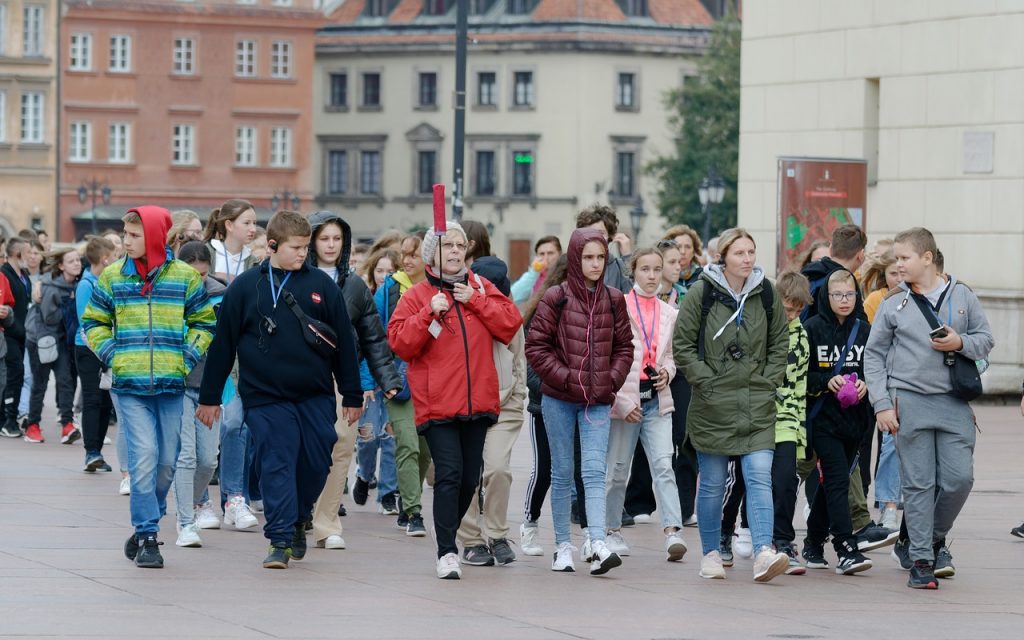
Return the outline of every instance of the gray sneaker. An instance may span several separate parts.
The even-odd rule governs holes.
[[[940,541],[935,547],[934,574],[937,578],[949,578],[954,577],[956,571],[951,554],[944,541]]]
[[[490,541],[490,552],[493,557],[497,565],[506,565],[516,561],[516,556],[507,539],[502,538]]]
[[[464,548],[462,558],[464,563],[471,566],[493,566],[495,563],[495,559],[487,545],[482,544]]]

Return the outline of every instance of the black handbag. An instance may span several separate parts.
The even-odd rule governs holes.
[[[955,396],[966,401],[971,401],[981,396],[983,392],[981,376],[975,361],[955,352],[945,352],[944,357],[944,364],[948,366],[952,391]],[[933,331],[942,326],[939,322],[933,309],[925,297],[919,294],[910,294]],[[945,291],[939,301],[939,307],[946,294]]]
[[[305,342],[317,353],[327,359],[333,358],[337,352],[338,338],[336,333],[330,325],[305,314],[296,302],[292,293],[283,289],[281,294],[287,305],[299,320]]]

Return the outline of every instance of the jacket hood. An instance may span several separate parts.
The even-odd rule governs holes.
[[[801,271],[811,282],[824,278],[836,270],[846,269],[840,264],[827,256],[819,260],[809,263]]]
[[[511,294],[511,285],[508,275],[508,267],[503,261],[496,257],[492,256],[485,256],[474,260],[471,268],[472,272],[485,278],[493,284],[500,292],[508,298]]]
[[[402,289],[408,289],[414,286],[409,276],[403,271],[397,271],[389,277],[393,280],[399,284]]]
[[[68,292],[72,292],[76,289],[78,282],[77,278],[74,282],[68,282],[61,274],[46,274],[48,275],[41,280],[41,286],[46,287],[53,287],[61,290],[66,293]]]
[[[139,259],[133,259],[136,272],[145,281],[140,294],[147,295],[152,288],[156,274],[164,264],[173,258],[166,244],[167,234],[172,225],[172,219],[170,213],[167,209],[157,206],[147,205],[128,210],[128,213],[135,212],[139,214],[142,222],[146,252],[145,262]]]
[[[352,236],[349,224],[337,214],[329,211],[317,211],[309,216],[308,221],[311,227],[311,233],[309,249],[307,256],[307,263],[314,268],[318,266],[315,244],[316,235],[322,226],[329,223],[336,223],[342,228],[342,252],[336,265],[338,269],[338,283],[342,284],[350,272],[349,265],[352,243]]]
[[[816,297],[817,315],[830,325],[835,325],[837,322],[837,318],[831,307],[828,288],[826,280],[819,289]],[[854,278],[855,286],[855,303],[854,308],[848,319],[854,319],[859,318],[866,322],[867,316],[863,306],[863,301],[856,283],[856,278]],[[842,267],[828,274],[830,279],[831,273],[840,272],[845,272],[853,276],[852,272]]]
[[[212,276],[208,275],[204,281],[204,285],[208,296],[211,297],[223,295],[227,288],[227,286],[220,280]]]
[[[608,244],[605,236],[596,229],[586,228],[581,228],[573,231],[569,243],[567,254],[567,278],[566,283],[573,294],[581,300],[586,300],[588,296],[588,289],[586,280],[582,272],[582,253],[586,244],[590,242],[597,242],[601,244],[608,257]],[[606,259],[602,275],[597,284],[602,287],[604,279],[604,274],[607,270],[608,260]]]
[[[744,296],[749,295],[754,289],[764,281],[765,277],[764,270],[759,266],[754,266],[751,274],[747,279],[739,295],[730,286],[725,275],[724,266],[716,264],[712,264],[703,270],[702,277],[706,278],[728,293],[739,303]]]

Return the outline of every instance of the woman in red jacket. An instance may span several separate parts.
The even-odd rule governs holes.
[[[449,220],[446,234],[438,237],[431,228],[421,244],[427,279],[408,290],[399,302],[388,326],[388,340],[396,356],[408,363],[408,377],[418,430],[427,440],[435,465],[433,512],[438,549],[437,576],[443,579],[459,579],[461,574],[456,543],[457,530],[472,501],[480,477],[484,443],[488,427],[495,423],[500,411],[498,380],[492,353],[493,339],[508,345],[523,322],[517,307],[487,280],[467,270],[465,258],[469,240],[460,225]]]
[[[541,380],[542,410],[551,452],[551,504],[557,548],[552,567],[553,571],[574,571],[570,530],[570,485],[573,480],[574,454],[574,433],[578,422],[580,431],[582,475],[588,524],[588,535],[581,554],[584,562],[591,562],[591,575],[600,575],[621,564],[621,559],[607,548],[605,541],[605,478],[611,407],[631,368],[634,356],[633,335],[623,294],[605,285],[603,279],[608,254],[607,241],[602,233],[588,227],[573,231],[567,254],[568,280],[563,284],[549,289],[538,305],[527,337],[526,354],[529,362]]]

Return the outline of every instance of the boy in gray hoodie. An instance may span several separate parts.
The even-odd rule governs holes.
[[[934,263],[938,252],[933,235],[927,229],[915,228],[896,235],[894,249],[903,283],[889,293],[877,312],[865,353],[865,377],[879,430],[897,435],[905,509],[905,523],[909,536],[910,588],[937,589],[937,577],[951,577],[955,572],[945,539],[972,489],[976,420],[969,403],[954,394],[947,359],[956,353],[974,362],[988,357],[994,343],[989,324],[976,295],[966,285],[939,273]],[[932,323],[941,324],[944,331],[933,332]],[[924,312],[935,314],[931,321]]]

